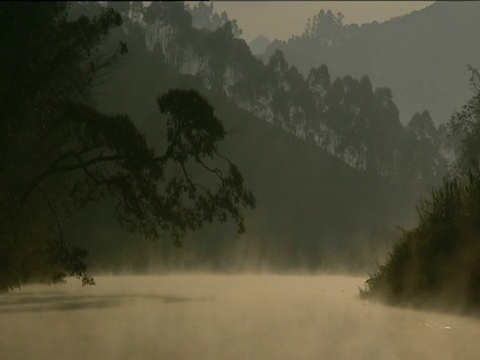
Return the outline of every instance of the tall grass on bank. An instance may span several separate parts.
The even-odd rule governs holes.
[[[384,264],[379,265],[375,272],[367,281],[364,289],[360,290],[360,297],[379,299],[391,304],[415,305],[419,306],[432,304],[467,309],[480,308],[480,173],[470,173],[464,181],[453,179],[445,179],[442,186],[431,191],[429,197],[422,199],[417,209],[419,216],[418,226],[412,230],[404,231],[402,238],[394,245]]]

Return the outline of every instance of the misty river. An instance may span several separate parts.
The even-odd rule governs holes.
[[[65,284],[55,286],[33,285],[24,287],[19,291],[0,296],[0,359],[24,360],[79,359],[85,360],[154,359],[432,359],[478,359],[480,355],[480,321],[474,318],[394,308],[357,299],[358,288],[366,278],[339,276],[169,275],[165,276],[110,276],[96,277],[97,285],[82,288],[79,281],[70,280]]]

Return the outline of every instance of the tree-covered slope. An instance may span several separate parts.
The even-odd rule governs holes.
[[[162,132],[162,118],[155,101],[156,96],[174,88],[194,88],[203,93],[215,109],[216,116],[223,121],[227,132],[220,151],[237,163],[257,201],[256,211],[246,216],[247,233],[238,237],[231,224],[211,226],[187,237],[184,248],[179,252],[168,243],[150,244],[139,238],[121,234],[103,212],[86,214],[72,229],[78,242],[92,249],[92,264],[98,268],[126,268],[144,270],[149,266],[157,268],[206,267],[213,269],[241,269],[251,266],[256,269],[269,268],[279,270],[299,268],[313,269],[339,267],[360,270],[373,261],[376,253],[382,251],[384,238],[373,234],[403,222],[409,218],[416,187],[398,187],[383,178],[354,169],[322,149],[297,137],[270,123],[264,121],[241,109],[221,91],[207,90],[200,79],[182,74],[159,58],[157,53],[147,51],[139,33],[130,30],[127,41],[130,51],[121,65],[105,84],[96,88],[98,106],[105,112],[118,111],[128,113],[148,139],[160,148],[164,145],[156,135]],[[362,257],[354,252],[362,246],[369,255]],[[86,223],[88,228],[97,230],[78,231]]]
[[[478,20],[480,13],[480,4],[476,2],[439,1],[424,9],[381,23],[366,24],[359,27],[343,25],[335,16],[323,16],[317,27],[324,31],[317,33],[308,30],[302,36],[295,36],[286,42],[272,42],[263,58],[266,62],[276,49],[282,49],[287,61],[296,66],[305,76],[311,68],[325,63],[335,77],[348,74],[358,78],[367,73],[373,83],[391,88],[394,95],[394,100],[399,109],[402,123],[406,124],[415,112],[425,109],[429,110],[435,123],[446,123],[454,110],[459,109],[469,96],[467,64],[478,66],[480,59],[480,49],[473,45],[480,35],[480,27]]]
[[[182,263],[186,266],[205,266],[223,269],[251,265],[257,268],[267,266],[282,269],[304,266],[310,269],[337,266],[358,269],[374,259],[386,240],[381,231],[406,222],[411,216],[415,198],[439,178],[445,166],[439,154],[441,142],[427,112],[415,115],[408,127],[401,126],[390,90],[386,88],[374,89],[367,75],[358,80],[348,76],[331,81],[326,65],[313,69],[306,79],[277,52],[265,66],[253,57],[244,41],[236,38],[228,22],[214,31],[194,28],[190,16],[181,3],[156,3],[147,8],[135,6],[128,11],[120,9],[126,18],[123,29],[116,32],[110,42],[127,42],[129,52],[121,66],[95,88],[98,106],[105,112],[127,112],[150,141],[160,148],[165,146],[157,135],[165,131],[155,98],[173,88],[196,89],[206,96],[228,131],[221,150],[239,165],[248,186],[257,198],[257,210],[246,218],[248,233],[240,239],[226,227],[212,226],[186,239],[187,246],[179,253],[164,245],[145,246],[143,240],[119,235],[103,216],[87,216],[83,222],[105,223],[104,230],[77,238],[97,248],[95,262],[122,267],[122,258],[139,268],[147,266],[140,259],[153,258],[152,263],[177,264]],[[355,252],[360,249],[368,254],[364,257]]]

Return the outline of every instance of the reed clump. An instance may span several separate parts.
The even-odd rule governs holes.
[[[459,309],[469,309],[480,308],[480,172],[470,172],[465,180],[444,178],[442,186],[431,191],[428,197],[423,198],[417,208],[419,219],[417,227],[408,231],[404,231],[402,237],[395,243],[384,264],[379,264],[376,270],[366,282],[365,287],[359,291],[362,298],[377,298],[392,304],[421,306],[426,305],[454,306]]]

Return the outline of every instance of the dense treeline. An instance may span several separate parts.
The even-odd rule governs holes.
[[[356,24],[347,25],[343,23],[343,13],[334,14],[330,9],[326,11],[322,9],[319,13],[308,19],[303,33],[299,36],[293,35],[286,41],[276,40],[272,41],[266,51],[268,53],[272,53],[277,49],[284,49],[290,51],[299,51],[303,54],[310,47],[310,55],[315,57],[314,52],[320,51],[341,46],[349,39],[357,37],[361,28]]]
[[[461,310],[480,309],[480,174],[479,170],[480,160],[480,77],[477,69],[472,69],[471,85],[475,94],[460,112],[455,112],[450,123],[450,129],[460,137],[462,154],[457,163],[454,172],[444,179],[443,185],[431,191],[428,197],[423,198],[418,208],[419,221],[417,227],[404,233],[403,237],[398,241],[388,255],[385,263],[380,266],[367,282],[366,287],[361,293],[366,298],[381,298],[391,303],[403,304],[447,306]]]

